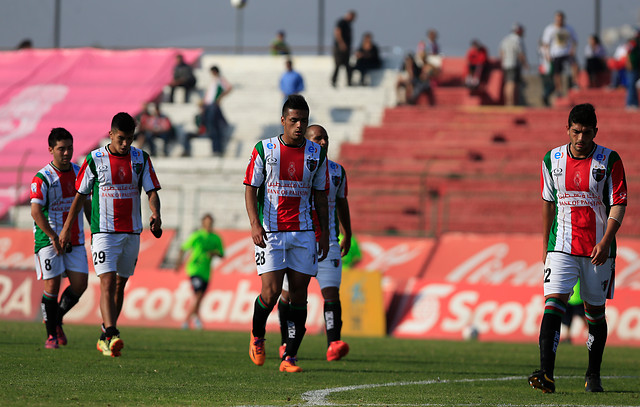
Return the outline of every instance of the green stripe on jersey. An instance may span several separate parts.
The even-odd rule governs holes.
[[[91,154],[86,156],[87,166],[86,171],[91,171],[94,177],[92,192],[91,213],[91,230],[92,234],[100,232],[100,207],[99,190],[99,186],[96,164]]]

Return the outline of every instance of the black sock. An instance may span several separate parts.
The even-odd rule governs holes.
[[[593,314],[585,313],[588,323],[588,329],[589,333],[587,341],[588,355],[589,362],[587,370],[587,375],[592,374],[600,374],[600,368],[608,332],[607,324],[604,313],[595,315]]]
[[[259,338],[264,338],[266,331],[266,323],[269,316],[275,305],[269,305],[264,301],[260,295],[256,299],[254,305],[253,323],[252,332],[252,336]]]
[[[288,318],[289,320],[290,307],[289,303],[280,298],[278,302],[278,312],[280,324],[281,340],[281,345],[286,343],[288,329],[287,324]]]
[[[541,368],[551,380],[553,378],[557,346],[559,343],[562,316],[566,311],[566,306],[561,301],[554,298],[546,299],[545,305],[545,309],[541,325],[539,340],[540,354],[540,362]]]
[[[60,299],[58,311],[58,324],[61,326],[64,315],[79,302],[80,296],[77,295],[72,291],[70,286],[65,289]]]
[[[328,345],[334,341],[340,340],[342,323],[341,316],[341,304],[340,300],[335,300],[331,301],[324,301],[324,313],[325,325],[327,340]]]
[[[41,307],[44,321],[46,327],[47,335],[52,335],[53,337],[57,337],[56,329],[58,321],[57,315],[58,311],[57,294],[55,295],[45,292],[44,291],[41,303]]]
[[[105,336],[106,338],[110,338],[114,336],[118,336],[119,335],[119,331],[117,330],[115,326],[109,326],[111,327],[107,327],[105,331]]]
[[[307,307],[307,303],[303,304],[290,304],[290,314],[288,322],[287,320],[288,330],[288,335],[286,343],[286,350],[283,359],[289,356],[296,356],[301,343],[306,331]]]

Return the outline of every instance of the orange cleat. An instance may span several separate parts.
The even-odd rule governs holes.
[[[293,357],[289,356],[284,360],[282,361],[279,370],[282,372],[294,372],[292,373],[302,372],[302,368],[296,365],[296,363],[297,359]]]
[[[327,350],[327,361],[335,361],[339,360],[348,354],[349,350],[348,344],[342,341],[334,341],[330,343],[330,344]]]
[[[265,363],[265,347],[264,345],[265,339],[251,336],[250,345],[250,357],[254,364],[261,366]]]

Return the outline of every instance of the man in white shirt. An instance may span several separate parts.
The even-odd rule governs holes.
[[[545,57],[551,64],[556,94],[559,96],[563,94],[562,77],[563,68],[566,64],[570,64],[574,84],[578,77],[578,66],[576,60],[577,40],[577,36],[574,29],[570,26],[565,24],[565,14],[561,11],[557,11],[555,15],[554,23],[547,26],[543,32],[542,39]]]

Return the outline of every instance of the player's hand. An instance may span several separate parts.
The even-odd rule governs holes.
[[[51,239],[54,249],[57,255],[61,255],[65,253],[64,246],[61,242],[59,236],[56,236],[52,239]]]
[[[329,248],[329,241],[328,234],[323,233],[318,243],[318,262],[320,262],[324,260],[328,256]]]
[[[347,255],[350,249],[351,243],[351,239],[344,238],[340,243],[341,253],[341,257],[343,257]]]
[[[610,250],[610,246],[604,242],[599,242],[601,243],[596,244],[593,249],[591,255],[591,263],[594,265],[599,266],[605,263],[608,259]]]
[[[63,228],[60,233],[57,237],[57,239],[52,239],[54,247],[57,253],[58,254],[62,254],[64,253],[64,249],[63,249],[70,241],[69,231],[63,227]]]
[[[253,226],[251,231],[253,243],[258,246],[262,248],[266,248],[267,235],[266,232],[262,226],[262,225],[258,224]]]
[[[156,238],[160,238],[162,235],[162,230],[161,228],[162,222],[159,216],[154,216],[153,214],[150,218],[150,229],[153,234]]]

